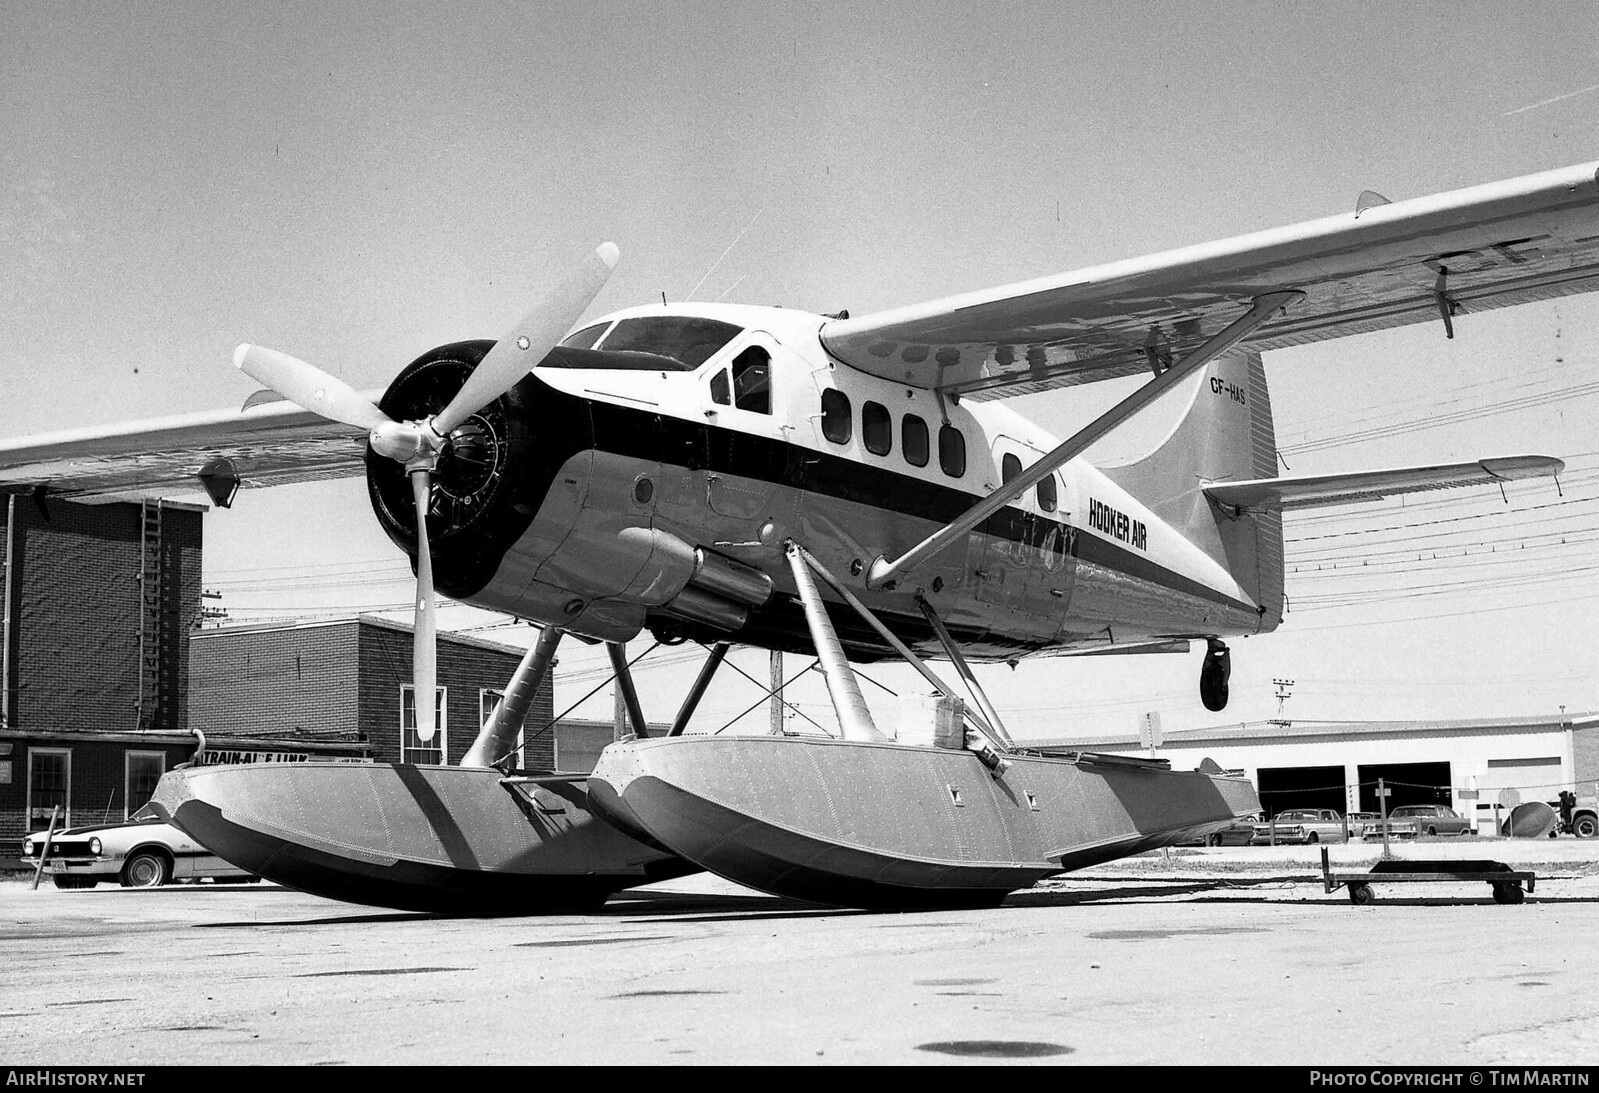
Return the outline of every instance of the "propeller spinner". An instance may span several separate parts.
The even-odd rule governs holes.
[[[373,451],[403,464],[411,477],[416,514],[418,546],[413,647],[413,672],[417,733],[422,742],[430,742],[435,733],[436,651],[436,605],[427,519],[432,493],[432,476],[447,437],[474,414],[514,387],[576,323],[604,285],[620,256],[617,246],[606,241],[569,274],[537,296],[535,305],[483,358],[445,408],[428,420],[397,422],[342,381],[304,361],[265,347],[243,344],[234,353],[234,364],[243,372],[305,409],[339,423],[367,430]]]

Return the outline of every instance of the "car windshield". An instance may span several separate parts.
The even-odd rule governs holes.
[[[606,330],[607,324],[595,324],[573,333],[560,343],[564,349],[596,349],[608,353],[624,352],[645,353],[675,364],[678,370],[692,371],[739,334],[741,328],[733,324],[701,317],[662,315],[622,319]],[[565,367],[617,367],[614,361],[608,363],[602,353],[586,359],[580,354],[570,354],[562,358],[561,365]]]

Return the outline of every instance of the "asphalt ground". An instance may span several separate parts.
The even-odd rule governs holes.
[[[1485,883],[1382,884],[1368,907],[1323,891],[1316,851],[1290,847],[1171,850],[1074,873],[980,911],[876,913],[831,910],[763,895],[702,875],[623,894],[596,914],[500,919],[445,918],[356,907],[268,885],[62,891],[13,878],[0,883],[0,1066],[209,1064],[922,1063],[1586,1066],[1599,1060],[1599,844],[1474,840],[1401,847],[1409,857],[1489,857],[1538,872],[1537,891],[1521,906],[1496,905]],[[1334,870],[1369,865],[1380,847],[1333,846]]]

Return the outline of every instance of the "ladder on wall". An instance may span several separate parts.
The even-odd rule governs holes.
[[[155,729],[159,708],[162,659],[162,503],[160,499],[142,501],[140,519],[141,540],[139,634],[139,696],[137,706],[137,726],[140,731]]]

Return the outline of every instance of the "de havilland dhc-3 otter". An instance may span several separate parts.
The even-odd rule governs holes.
[[[1599,163],[1395,203],[1366,192],[1350,212],[1306,223],[862,316],[723,304],[650,304],[579,322],[619,257],[609,242],[538,294],[532,312],[499,340],[443,344],[407,365],[376,403],[313,365],[263,347],[240,345],[234,363],[272,391],[231,410],[0,442],[0,490],[83,499],[163,496],[203,486],[222,505],[236,488],[365,473],[376,517],[416,570],[415,694],[435,691],[434,591],[541,626],[500,707],[457,766],[329,762],[178,768],[161,780],[155,808],[231,863],[287,885],[351,901],[406,908],[491,912],[592,905],[618,890],[702,868],[766,891],[841,906],[927,906],[988,904],[1043,877],[1217,830],[1259,807],[1252,786],[1209,765],[1181,772],[1160,761],[1016,744],[968,663],[1064,654],[1179,650],[1205,640],[1200,697],[1214,711],[1227,702],[1228,638],[1272,632],[1283,615],[1282,510],[1559,473],[1560,460],[1536,455],[1318,477],[1280,477],[1262,352],[1419,322],[1453,338],[1461,316],[1599,287]],[[634,732],[606,748],[591,776],[512,769],[518,731],[563,634],[607,644]],[[731,643],[817,656],[839,724],[838,736],[687,733],[695,706]],[[667,733],[650,734],[622,647],[645,630],[662,642],[700,641],[709,655]],[[1052,437],[998,402],[1007,396],[1142,374],[1144,384],[1071,437]],[[874,724],[849,662],[901,657],[926,677],[928,718],[890,738]],[[1191,388],[1184,413],[1150,454],[1122,466],[1093,467],[1081,453],[1177,385]],[[433,736],[433,704],[417,702],[418,735]],[[948,660],[955,684],[927,668],[926,657]]]

